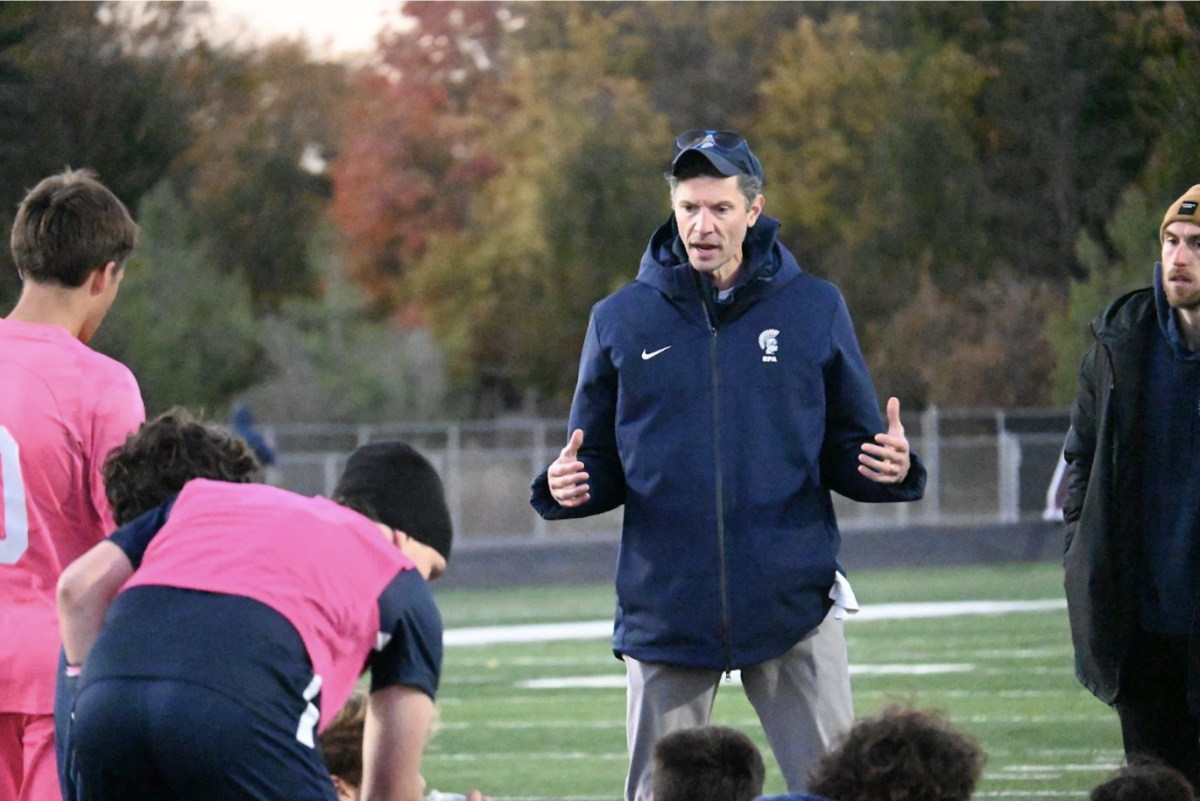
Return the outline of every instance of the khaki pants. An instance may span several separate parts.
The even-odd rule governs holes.
[[[831,613],[818,627],[781,656],[741,670],[743,688],[757,714],[791,794],[807,791],[809,772],[835,739],[851,729],[853,714],[843,623]],[[653,743],[671,731],[708,724],[722,672],[643,662],[625,656],[628,682],[627,735],[630,763],[625,792],[625,801],[648,801],[651,790]]]

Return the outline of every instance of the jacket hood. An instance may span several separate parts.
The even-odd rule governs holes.
[[[1142,326],[1149,325],[1158,329],[1171,348],[1176,358],[1194,360],[1200,360],[1200,351],[1192,352],[1187,349],[1162,285],[1162,263],[1155,263],[1153,286],[1132,291],[1118,298],[1092,320],[1090,327],[1096,339],[1113,344],[1123,341],[1134,335]]]
[[[1163,284],[1163,268],[1161,262],[1155,264],[1154,285],[1155,302],[1159,328],[1171,348],[1174,355],[1177,359],[1200,360],[1200,352],[1194,352],[1188,349],[1182,333],[1179,329],[1178,322],[1168,302]]]
[[[1118,298],[1092,320],[1090,327],[1093,334],[1097,339],[1104,340],[1124,339],[1136,328],[1138,323],[1148,311],[1147,307],[1153,305],[1153,290],[1150,286],[1129,292]]]
[[[675,299],[690,296],[693,290],[692,268],[672,214],[653,235],[641,260],[637,281],[651,285]],[[771,280],[801,271],[794,257],[776,240],[781,222],[765,215],[760,215],[754,226],[748,228],[743,246],[743,254],[749,268],[744,282],[754,280]]]

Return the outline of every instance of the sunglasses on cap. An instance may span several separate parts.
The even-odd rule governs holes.
[[[748,144],[740,134],[725,130],[709,130],[697,129],[684,132],[675,139],[676,154],[672,162],[672,174],[677,175],[680,164],[687,154],[695,153],[705,157],[722,175],[731,176],[742,174],[752,176],[762,181],[764,177],[762,165],[751,151]]]
[[[744,142],[743,137],[735,132],[726,130],[715,130],[693,129],[680,134],[675,141],[677,152],[697,147],[705,143],[707,139],[711,138],[711,144],[726,149],[734,149]]]

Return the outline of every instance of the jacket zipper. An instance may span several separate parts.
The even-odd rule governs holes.
[[[714,322],[709,319],[712,335],[710,354],[710,363],[712,371],[713,401],[713,438],[715,458],[715,483],[717,527],[717,537],[719,564],[719,584],[721,615],[721,637],[726,681],[730,680],[731,666],[730,619],[728,604],[727,574],[723,504],[723,493],[722,446],[720,432],[720,382],[717,355],[717,341],[718,331]]]

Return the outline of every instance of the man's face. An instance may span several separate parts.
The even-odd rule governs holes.
[[[740,266],[744,239],[748,228],[754,225],[763,207],[763,196],[758,196],[748,210],[744,197],[739,190],[736,177],[719,178],[702,176],[685,180],[679,183],[676,189],[673,209],[679,233],[688,255],[691,266],[698,271],[723,276],[732,274]]]
[[[1164,232],[1162,246],[1162,273],[1163,287],[1169,304],[1174,308],[1192,311],[1200,309],[1200,225],[1188,222],[1176,221],[1167,226]]]

